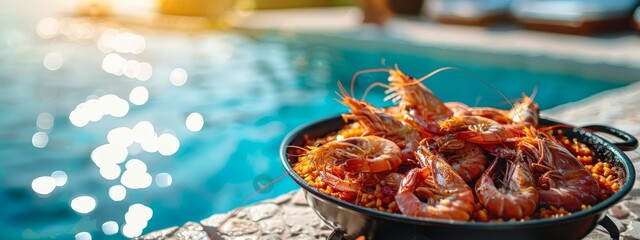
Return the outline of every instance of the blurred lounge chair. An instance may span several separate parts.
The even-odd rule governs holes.
[[[640,30],[640,6],[638,7],[637,7],[634,13],[632,23],[633,21],[633,24],[637,30]]]
[[[638,6],[638,0],[513,0],[510,10],[512,17],[526,28],[537,30],[579,34],[589,34],[614,31],[625,29],[629,29],[629,21],[634,8]]]
[[[436,21],[440,22],[473,25],[486,25],[497,22],[503,21],[508,18],[508,11],[511,0],[426,0],[425,12],[428,16]]]
[[[363,23],[372,23],[380,25],[384,25],[388,20],[395,16],[420,16],[422,8],[423,0],[360,0],[358,2],[364,14]]]

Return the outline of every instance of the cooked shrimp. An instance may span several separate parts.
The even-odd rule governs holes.
[[[472,190],[466,183],[446,161],[443,157],[424,146],[420,146],[417,155],[419,159],[425,166],[421,168],[415,168],[411,170],[403,181],[395,198],[397,204],[401,212],[406,215],[411,216],[462,221],[468,221],[474,209],[474,198]],[[427,202],[422,202],[416,195],[416,191],[419,187],[423,194],[428,196]]]
[[[539,118],[539,108],[538,104],[534,102],[532,98],[525,96],[524,95],[522,101],[515,104],[513,108],[508,112],[508,116],[511,120],[513,124],[518,125],[523,125],[528,127],[533,126],[538,126]]]
[[[376,173],[393,170],[397,168],[402,163],[401,152],[400,148],[392,141],[376,136],[366,136],[362,137],[353,137],[329,142],[319,147],[315,147],[308,151],[304,157],[313,162],[317,165],[323,179],[333,187],[352,192],[359,189],[354,179],[343,179],[330,172],[330,170],[339,169],[349,172],[362,173]]]
[[[482,175],[475,185],[475,190],[479,200],[485,207],[490,212],[500,217],[508,219],[521,219],[532,214],[536,211],[538,200],[538,193],[536,189],[533,175],[527,163],[522,159],[511,162],[507,161],[506,168],[503,178],[499,180],[502,183],[500,187],[497,187],[494,179],[498,176],[497,172],[499,171],[498,164],[504,160],[497,158]]]
[[[442,136],[433,137],[439,147],[438,151],[444,154],[446,160],[463,179],[468,183],[472,183],[480,177],[484,171],[488,162],[483,150],[479,145],[471,142],[467,142],[457,139],[451,135]]]
[[[399,107],[404,111],[404,120],[410,123],[415,127],[423,132],[439,134],[442,133],[438,124],[439,121],[447,118],[453,116],[453,112],[429,89],[420,82],[443,69],[437,70],[420,79],[416,79],[401,72],[396,66],[396,70],[389,70],[389,88],[386,92],[389,94],[385,99],[391,99],[395,102],[399,102]]]
[[[487,107],[469,107],[463,103],[455,102],[448,102],[444,104],[455,113],[452,115],[456,117],[477,116],[487,118],[502,124],[509,124],[515,127],[530,126],[537,126],[539,119],[539,107],[537,103],[535,103],[531,97],[523,96],[522,100],[513,104],[513,108],[509,110]]]
[[[476,116],[466,116],[464,117],[452,117],[440,122],[440,126],[446,131],[453,132],[455,137],[459,139],[471,142],[485,144],[495,144],[500,143],[506,139],[523,135],[521,131],[510,126],[501,124],[493,120],[487,118]]]
[[[366,136],[362,137],[355,137],[344,139],[340,141],[346,145],[345,152],[340,152],[337,157],[347,158],[344,160],[345,166],[345,170],[349,171],[367,173],[374,173],[392,170],[398,167],[402,162],[400,148],[393,142],[384,138],[373,136]]]
[[[585,169],[582,163],[563,146],[559,143],[552,139],[546,138],[536,138],[519,144],[528,159],[537,178],[540,205],[551,205],[559,208],[562,207],[569,211],[573,211],[580,210],[583,205],[590,205],[598,202],[600,189],[598,183],[588,170]]]
[[[389,114],[384,109],[379,109],[364,101],[358,100],[348,95],[345,89],[339,84],[341,92],[340,96],[344,105],[350,108],[350,113],[341,115],[345,121],[352,120],[358,123],[364,130],[364,135],[375,135],[390,139],[397,144],[402,150],[403,159],[413,161],[415,158],[415,151],[417,148],[418,142],[421,138],[419,133],[411,127],[404,124],[403,122]]]
[[[488,118],[503,124],[512,123],[508,116],[509,112],[508,110],[504,110],[495,108],[485,107],[470,107],[463,103],[457,102],[446,102],[445,105],[454,112],[453,117],[478,116]]]
[[[364,136],[362,137],[353,137],[329,142],[321,146],[311,150],[307,153],[306,157],[318,163],[343,166],[346,171],[365,173],[374,173],[392,170],[399,166],[402,162],[400,148],[393,142],[384,138],[375,136]]]
[[[453,115],[453,116],[458,117],[467,116],[471,116],[472,114],[470,110],[471,108],[465,104],[460,102],[445,102],[444,105],[452,111]]]
[[[474,108],[470,108],[471,115],[476,116],[484,117],[495,121],[502,124],[508,124],[512,123],[512,120],[508,117],[509,112],[508,110],[486,107],[472,107]]]

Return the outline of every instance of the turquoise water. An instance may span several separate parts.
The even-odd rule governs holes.
[[[594,79],[571,73],[547,72],[529,69],[526,65],[505,67],[453,58],[438,58],[422,53],[402,51],[389,46],[384,50],[328,41],[318,42],[294,35],[262,34],[249,37],[239,33],[190,33],[121,29],[108,26],[94,27],[91,37],[84,38],[62,33],[52,36],[39,36],[32,30],[4,29],[0,36],[3,45],[0,49],[0,138],[0,205],[3,213],[0,217],[0,231],[9,239],[69,239],[82,232],[87,232],[95,239],[121,238],[137,231],[125,230],[124,225],[134,226],[133,220],[125,216],[132,205],[142,204],[153,212],[138,229],[144,232],[202,219],[213,214],[232,210],[257,189],[284,174],[278,158],[278,147],[283,137],[295,127],[313,120],[346,111],[335,99],[336,81],[348,83],[355,71],[397,64],[404,72],[418,77],[442,66],[455,66],[497,87],[511,100],[537,89],[537,100],[544,109],[586,97],[598,92],[624,85],[601,79]],[[507,107],[505,101],[492,89],[460,72],[450,71],[438,75],[425,82],[444,101],[460,101],[473,106]],[[296,189],[296,185],[286,177],[249,201],[254,202]],[[128,144],[108,138],[113,129],[138,129],[152,141],[129,136]],[[364,74],[358,79],[356,92],[360,94],[372,82],[386,80],[385,73]],[[67,181],[51,190],[46,187],[55,171],[64,173]],[[123,34],[122,46],[100,42],[102,34]],[[110,221],[117,223],[118,233],[111,236],[102,231],[102,224]],[[382,89],[377,88],[366,99],[382,107]],[[124,157],[116,153],[124,148],[112,148],[103,152],[95,150],[107,145],[126,144]],[[86,202],[73,206],[72,201],[82,195],[95,200],[95,207]],[[189,117],[193,112],[203,116],[202,129]],[[126,195],[108,195],[112,186],[126,190]],[[111,168],[100,165],[101,161],[112,161]],[[34,187],[34,180],[41,177],[46,180]],[[146,88],[147,100],[138,90]]]

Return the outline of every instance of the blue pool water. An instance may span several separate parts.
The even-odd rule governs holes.
[[[397,50],[388,45],[384,50],[335,42],[318,42],[294,35],[283,36],[273,33],[248,36],[238,33],[203,32],[186,34],[181,32],[122,29],[93,23],[75,22],[76,29],[52,35],[36,34],[36,26],[27,30],[3,28],[0,36],[0,100],[0,207],[0,231],[7,239],[69,239],[82,232],[87,232],[95,239],[119,238],[137,232],[124,225],[146,232],[200,219],[235,208],[257,189],[285,173],[277,156],[280,141],[292,129],[309,121],[346,111],[335,99],[336,81],[348,83],[355,71],[372,68],[395,64],[408,74],[421,76],[439,67],[455,66],[499,88],[508,98],[515,99],[537,87],[537,99],[543,109],[584,98],[598,92],[624,85],[602,79],[595,79],[568,72],[548,72],[530,69],[525,65],[507,67],[452,58],[438,58],[427,54]],[[492,89],[460,72],[450,71],[435,76],[425,83],[445,101],[460,101],[470,105],[506,107],[505,101]],[[251,203],[296,189],[295,184],[286,177],[251,199]],[[358,77],[357,94],[374,81],[385,81],[385,73],[372,73]],[[143,205],[153,213],[137,225],[128,213],[137,204]],[[108,136],[115,129],[139,132],[125,140],[116,141]],[[382,89],[376,89],[366,98],[377,105],[384,106]],[[111,221],[118,223],[117,235],[109,236],[102,230],[103,223]],[[63,172],[67,179],[51,190],[51,174]],[[202,115],[202,128],[189,117],[193,113]],[[126,195],[108,193],[113,186],[126,190]],[[91,35],[76,34],[79,26],[90,28]],[[83,195],[95,201],[71,203]]]

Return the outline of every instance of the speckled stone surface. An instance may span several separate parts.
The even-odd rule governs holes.
[[[265,239],[326,239],[331,233],[331,229],[325,224],[320,219],[307,204],[301,191],[296,190],[273,199],[264,201],[238,210],[221,226],[230,213],[215,214],[198,222],[189,222],[179,227],[171,227],[166,229],[154,231],[140,237],[139,239]],[[578,125],[584,125],[596,123],[610,125],[632,134],[640,138],[640,83],[636,83],[623,88],[611,90],[591,97],[582,101],[564,105],[543,112],[543,116]],[[623,200],[608,210],[607,214],[620,229],[620,239],[640,239],[640,184],[636,181],[630,194]],[[595,240],[610,239],[609,234],[602,227],[598,227],[583,239]],[[640,155],[637,150],[627,153],[634,163],[637,173],[640,168]]]

